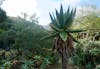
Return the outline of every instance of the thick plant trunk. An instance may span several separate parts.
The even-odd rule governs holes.
[[[73,50],[73,47],[72,40],[69,36],[66,41],[67,42],[63,41],[60,37],[57,37],[55,40],[55,45],[54,43],[53,50],[55,50],[56,49],[60,55],[62,59],[62,69],[68,69],[68,58],[70,57]]]
[[[66,55],[65,50],[63,50],[62,57],[62,69],[67,69],[68,61],[68,59]]]

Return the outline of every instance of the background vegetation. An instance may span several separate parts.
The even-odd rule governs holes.
[[[54,42],[53,39],[45,40],[39,40],[46,35],[51,34],[49,33],[53,30],[52,29],[44,28],[45,27],[38,24],[38,19],[34,17],[30,20],[24,19],[26,18],[17,17],[13,17],[7,16],[5,11],[0,7],[0,67],[1,67],[0,69],[28,69],[37,68],[46,69],[46,67],[50,67],[50,66],[58,63],[61,62],[61,58],[60,60],[59,55],[56,51],[52,51],[52,42]],[[83,38],[77,38],[83,45],[78,44],[74,43],[74,50],[75,48],[74,54],[69,60],[69,62],[70,64],[78,67],[81,69],[91,69],[96,67],[99,69],[100,61],[100,16],[98,13],[89,11],[92,12],[84,15],[85,16],[80,16],[76,17],[76,18],[72,27],[72,28],[79,29],[79,28],[89,30],[84,33],[88,33],[88,36],[87,36]],[[79,36],[81,33],[77,34],[71,34],[75,37]],[[98,39],[98,40],[95,39],[96,35]],[[0,6],[2,3],[3,2],[0,2]],[[94,10],[96,10],[95,8]],[[81,35],[80,37],[82,37]]]

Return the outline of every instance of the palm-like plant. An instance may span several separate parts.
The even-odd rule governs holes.
[[[71,33],[75,33],[85,31],[83,30],[74,30],[70,29],[70,27],[72,24],[75,17],[76,9],[72,9],[71,11],[69,6],[66,12],[63,12],[63,8],[61,4],[60,12],[59,13],[56,9],[56,17],[54,16],[55,15],[50,13],[50,17],[52,22],[51,21],[50,25],[53,30],[53,33],[48,36],[47,36],[42,39],[47,39],[52,37],[55,38],[54,47],[53,45],[53,50],[57,50],[57,52],[61,55],[62,59],[62,69],[67,69],[67,65],[68,59],[71,55],[73,51],[74,47],[73,49],[73,41],[80,43],[71,35]]]

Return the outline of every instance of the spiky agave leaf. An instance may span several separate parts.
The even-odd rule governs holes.
[[[68,19],[66,19],[65,26],[66,29],[68,29],[72,24],[75,17],[76,9],[74,10],[72,10],[69,15]],[[67,13],[66,15],[68,15]]]
[[[61,26],[61,29],[64,25],[64,17],[63,8],[61,4],[60,13],[60,17],[59,21]]]
[[[70,8],[68,7],[67,13],[66,11],[64,14],[62,4],[60,8],[60,14],[55,8],[56,14],[57,23],[60,25],[60,28],[64,28],[66,19],[68,19],[69,15]]]
[[[50,25],[53,30],[54,31],[56,32],[52,34],[41,39],[44,39],[55,38],[55,40],[54,44],[53,49],[56,49],[58,52],[59,53],[63,54],[61,53],[66,52],[67,57],[70,53],[72,53],[71,49],[73,49],[73,43],[72,42],[74,41],[78,43],[81,43],[75,39],[70,33],[72,33],[81,32],[85,30],[72,30],[68,28],[72,25],[73,21],[74,17],[75,18],[76,9],[70,11],[70,7],[68,7],[67,12],[64,13],[63,10],[62,4],[61,6],[60,11],[59,13],[56,9],[56,18],[55,16],[50,14],[51,22],[51,24]]]
[[[54,30],[58,32],[62,31],[64,29],[56,28],[58,27],[53,25],[55,24],[50,23],[50,27]]]
[[[48,39],[55,38],[57,36],[58,36],[59,33],[57,32],[55,33],[49,34],[49,35],[42,38],[40,40]]]
[[[56,14],[57,24],[58,24],[61,29],[60,23],[59,19],[60,21],[60,14],[55,8]]]
[[[69,6],[66,13],[65,11],[64,18],[64,27],[67,19],[68,21],[68,19],[70,15],[70,8]]]
[[[77,33],[87,31],[87,30],[75,29],[77,30],[67,29],[66,28],[66,32],[73,33]]]
[[[81,43],[70,34],[69,35],[72,39],[74,42],[81,44]]]
[[[51,23],[58,28],[59,28],[59,24],[58,26],[57,21],[55,17],[53,16],[55,15],[51,15],[49,12],[50,17],[52,22]]]
[[[56,9],[56,19],[54,15],[51,15],[49,12],[50,16],[52,22],[51,23],[56,27],[60,29],[63,29],[64,30],[71,26],[74,18],[75,17],[76,9],[71,11],[70,12],[70,8],[69,6],[67,12],[64,13],[63,10],[63,8],[61,4],[60,11],[59,13]]]
[[[68,26],[69,28],[72,24],[74,20],[76,11],[76,7],[75,9],[73,9],[71,14],[72,14],[71,18],[69,20],[69,26]]]

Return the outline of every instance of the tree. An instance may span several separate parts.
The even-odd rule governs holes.
[[[75,27],[73,28],[78,28],[87,29],[88,30],[88,34],[92,36],[93,35],[97,33],[98,31],[99,33],[100,27],[100,19],[99,15],[98,15],[95,13],[96,14],[92,13],[91,14],[87,14],[87,15],[76,18],[75,23],[79,24]],[[74,23],[73,27],[75,25]]]
[[[5,27],[4,23],[3,23],[7,18],[6,12],[1,8],[1,6],[4,0],[0,0],[0,31],[3,26],[4,25]]]
[[[34,21],[32,22],[30,21],[24,20],[26,19],[18,18],[14,18],[13,21],[14,19],[13,23],[14,21],[12,28],[15,32],[16,33],[15,42],[13,45],[14,49],[18,49],[19,48],[23,50],[30,50],[34,51],[35,55],[37,53],[38,54],[43,52],[41,51],[40,53],[40,49],[45,48],[50,48],[51,42],[51,40],[45,41],[47,42],[43,41],[40,41],[40,38],[47,34],[49,32],[47,30],[42,27],[43,26],[36,24],[38,23],[33,22],[35,21],[37,21],[35,18]]]
[[[7,31],[2,32],[2,34],[0,34],[0,48],[8,50],[10,50],[10,47],[15,43],[14,40],[15,42],[16,32],[12,29],[10,29]]]
[[[2,5],[3,1],[6,1],[4,0],[0,0],[0,7]]]
[[[73,21],[75,17],[76,9],[72,9],[71,11],[69,6],[66,12],[63,12],[63,8],[61,4],[60,12],[59,13],[56,9],[56,18],[53,13],[52,15],[50,14],[51,21],[50,26],[53,30],[51,35],[50,33],[50,35],[43,38],[42,39],[54,38],[55,39],[54,43],[53,50],[55,50],[61,55],[62,61],[62,69],[67,69],[68,59],[72,54],[74,49],[73,46],[73,41],[77,42],[78,43],[79,43],[72,35],[71,33],[75,33],[85,31],[83,30],[73,30],[70,28],[73,23]]]
[[[7,19],[0,23],[0,49],[4,49],[9,50],[10,49],[10,45],[11,47],[13,43],[14,43],[16,35],[16,31],[12,28],[13,24],[13,20],[9,17],[7,17]]]
[[[5,20],[7,16],[6,17],[6,13],[1,7],[2,3],[6,0],[0,0],[0,23],[4,21]]]
[[[79,27],[78,27],[76,28],[80,28],[80,27],[86,29],[93,29],[91,28],[95,29],[96,27],[96,29],[100,27],[100,23],[99,25],[100,19],[100,13],[99,15],[100,9],[93,5],[89,5],[87,6],[86,6],[80,9],[78,13],[77,15],[78,15],[77,17],[75,20],[75,23],[77,23]],[[80,14],[79,16],[78,14]]]
[[[6,12],[2,9],[0,7],[0,23],[4,21],[5,19],[6,21],[7,15],[6,17]]]

